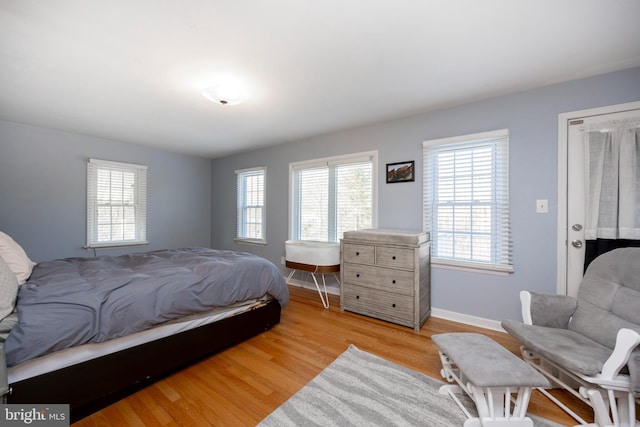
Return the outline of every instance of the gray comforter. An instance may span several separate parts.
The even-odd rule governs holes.
[[[4,347],[8,366],[12,366],[32,358],[69,347],[91,342],[101,342],[140,331],[173,319],[269,294],[278,300],[282,306],[288,305],[288,289],[280,271],[273,263],[252,254],[202,248],[174,249],[118,256],[101,256],[94,258],[70,258],[40,263],[36,265],[30,278],[19,290],[17,307],[18,323],[12,328]]]

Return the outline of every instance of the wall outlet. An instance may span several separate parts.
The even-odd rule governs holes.
[[[536,200],[536,213],[548,213],[548,200],[546,199],[540,199]]]
[[[281,258],[281,261],[280,261],[282,265],[285,265],[285,258],[283,255]]]

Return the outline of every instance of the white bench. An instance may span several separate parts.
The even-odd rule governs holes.
[[[443,368],[440,374],[449,382],[455,381],[458,385],[445,385],[440,388],[440,393],[451,396],[468,418],[465,423],[464,427],[533,427],[533,421],[526,415],[532,388],[539,387],[549,387],[549,381],[531,366],[486,336],[472,333],[446,333],[431,336],[433,340],[439,348]],[[455,395],[463,391],[475,402],[479,417],[473,417]]]

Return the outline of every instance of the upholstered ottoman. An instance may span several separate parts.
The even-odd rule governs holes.
[[[443,368],[440,374],[450,382],[454,381],[459,385],[445,385],[440,388],[440,393],[451,396],[468,418],[464,426],[504,427],[508,426],[533,427],[533,422],[526,414],[532,388],[539,387],[550,387],[547,379],[532,367],[485,335],[470,333],[446,333],[431,336],[438,347]],[[479,417],[472,417],[456,396],[463,390],[476,404]]]

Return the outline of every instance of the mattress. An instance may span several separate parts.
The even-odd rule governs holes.
[[[65,349],[26,361],[17,365],[8,368],[7,372],[9,385],[30,378],[113,353],[142,344],[186,331],[230,317],[260,306],[266,303],[270,297],[264,297],[243,302],[237,303],[227,307],[216,308],[207,312],[195,314],[179,319],[171,321],[147,330],[99,343],[89,343]]]
[[[38,263],[34,268],[29,280],[19,288],[16,308],[19,319],[4,343],[7,366],[13,366],[52,353],[90,343],[99,343],[130,335],[196,313],[207,312],[216,307],[227,307],[241,301],[250,300],[268,294],[278,299],[282,307],[288,303],[288,290],[279,268],[266,259],[248,253],[200,248],[185,248],[152,251],[116,256],[103,255],[92,258],[68,258]]]

